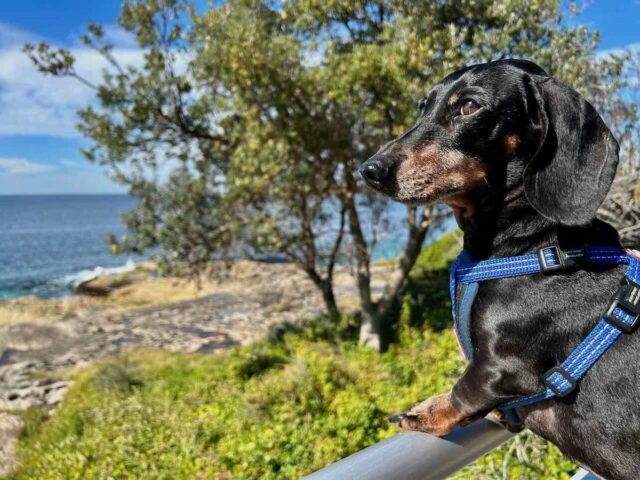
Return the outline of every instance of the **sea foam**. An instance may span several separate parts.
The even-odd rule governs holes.
[[[61,283],[68,286],[75,287],[82,283],[103,275],[110,275],[126,273],[132,271],[136,268],[136,264],[130,257],[124,265],[115,267],[106,267],[98,266],[92,269],[85,269],[59,279],[59,283]]]

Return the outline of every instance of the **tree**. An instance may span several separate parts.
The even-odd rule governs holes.
[[[638,107],[640,103],[640,50],[629,50],[616,53],[613,64],[618,66],[613,73],[609,81],[602,84],[601,89],[604,93],[601,97],[600,109],[605,112],[605,119],[620,143],[620,160],[616,177],[606,200],[598,212],[601,217],[616,227],[624,245],[635,248],[640,245],[640,139],[637,128],[640,123],[640,111]]]
[[[159,248],[161,265],[168,271],[197,272],[214,256],[243,245],[246,251],[280,251],[302,268],[321,291],[330,315],[339,316],[333,289],[333,272],[338,261],[354,262],[361,309],[361,343],[382,349],[400,295],[429,230],[441,222],[446,212],[433,208],[406,207],[406,240],[394,269],[379,299],[372,294],[370,269],[377,232],[384,228],[385,199],[363,190],[355,168],[383,144],[409,127],[416,117],[416,103],[438,79],[465,64],[512,56],[532,58],[550,72],[590,93],[601,92],[597,87],[616,64],[614,60],[592,61],[598,35],[586,28],[566,26],[559,0],[465,0],[456,2],[311,0],[274,1],[236,0],[217,4],[202,14],[182,0],[125,1],[119,24],[134,36],[146,55],[142,67],[124,67],[117,62],[99,27],[91,25],[84,44],[101,52],[113,67],[96,87],[100,107],[82,109],[80,129],[94,144],[85,154],[100,164],[139,199],[139,205],[124,218],[130,234],[116,246],[121,252]],[[68,51],[43,45],[25,49],[43,73],[81,78]]]

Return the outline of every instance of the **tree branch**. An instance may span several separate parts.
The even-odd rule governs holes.
[[[333,280],[333,276],[334,270],[338,255],[344,235],[345,220],[346,214],[346,210],[343,205],[340,214],[340,221],[338,233],[331,251],[329,257],[326,272],[327,270],[327,277],[330,282],[334,281]]]
[[[428,230],[439,217],[434,214],[434,207],[424,209],[419,219],[417,219],[417,209],[413,207],[408,209],[407,217],[408,237],[405,247],[398,259],[396,270],[392,273],[385,287],[382,295],[378,303],[378,314],[383,316],[386,315],[404,287],[408,276],[416,261],[419,255]]]

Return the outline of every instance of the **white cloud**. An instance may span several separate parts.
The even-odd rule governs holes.
[[[85,162],[74,160],[61,159],[59,163],[60,165],[71,168],[90,168],[90,165],[86,162]]]
[[[55,170],[55,166],[32,162],[23,158],[0,158],[0,170],[7,174],[14,175],[34,174],[50,172]]]
[[[640,43],[632,43],[621,47],[605,50],[597,52],[596,57],[606,59],[611,56],[615,55],[619,56],[627,53],[631,53],[633,59],[631,65],[627,64],[627,67],[622,74],[625,78],[629,87],[636,88],[640,85],[640,74],[638,62],[640,58]]]
[[[621,46],[621,47],[612,48],[610,49],[600,50],[596,52],[596,57],[607,57],[613,55],[621,55],[628,51],[636,52],[640,52],[640,43],[632,43],[630,44]]]
[[[33,64],[21,50],[23,44],[27,42],[38,42],[44,39],[0,23],[0,103],[0,135],[46,135],[69,138],[80,136],[75,127],[78,120],[76,113],[78,109],[96,102],[93,90],[72,78],[56,78],[39,73]],[[107,63],[100,54],[83,46],[75,45],[69,48],[76,59],[76,70],[83,76],[93,82],[98,82]],[[117,45],[113,52],[116,59],[124,65],[140,65],[143,60],[143,52],[133,46],[131,39],[126,33],[115,27],[107,27],[106,36]]]
[[[118,25],[113,24],[103,25],[103,32],[106,41],[121,49],[127,48],[128,49],[137,49],[137,44],[136,39],[134,35],[126,31]]]

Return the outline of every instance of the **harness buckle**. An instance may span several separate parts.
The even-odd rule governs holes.
[[[545,373],[543,382],[548,389],[549,387],[557,397],[562,398],[572,393],[577,386],[577,381],[571,377],[567,371],[562,366],[557,366],[552,368]]]
[[[549,245],[538,250],[538,258],[540,263],[541,271],[544,273],[562,270],[573,267],[585,260],[587,253],[586,247],[577,248],[564,251],[557,245]]]
[[[615,295],[609,308],[603,319],[620,330],[625,333],[630,333],[636,330],[640,324],[640,285],[626,276],[622,285]],[[629,323],[614,315],[614,311],[619,308],[624,311],[623,312],[632,316],[633,320]]]

